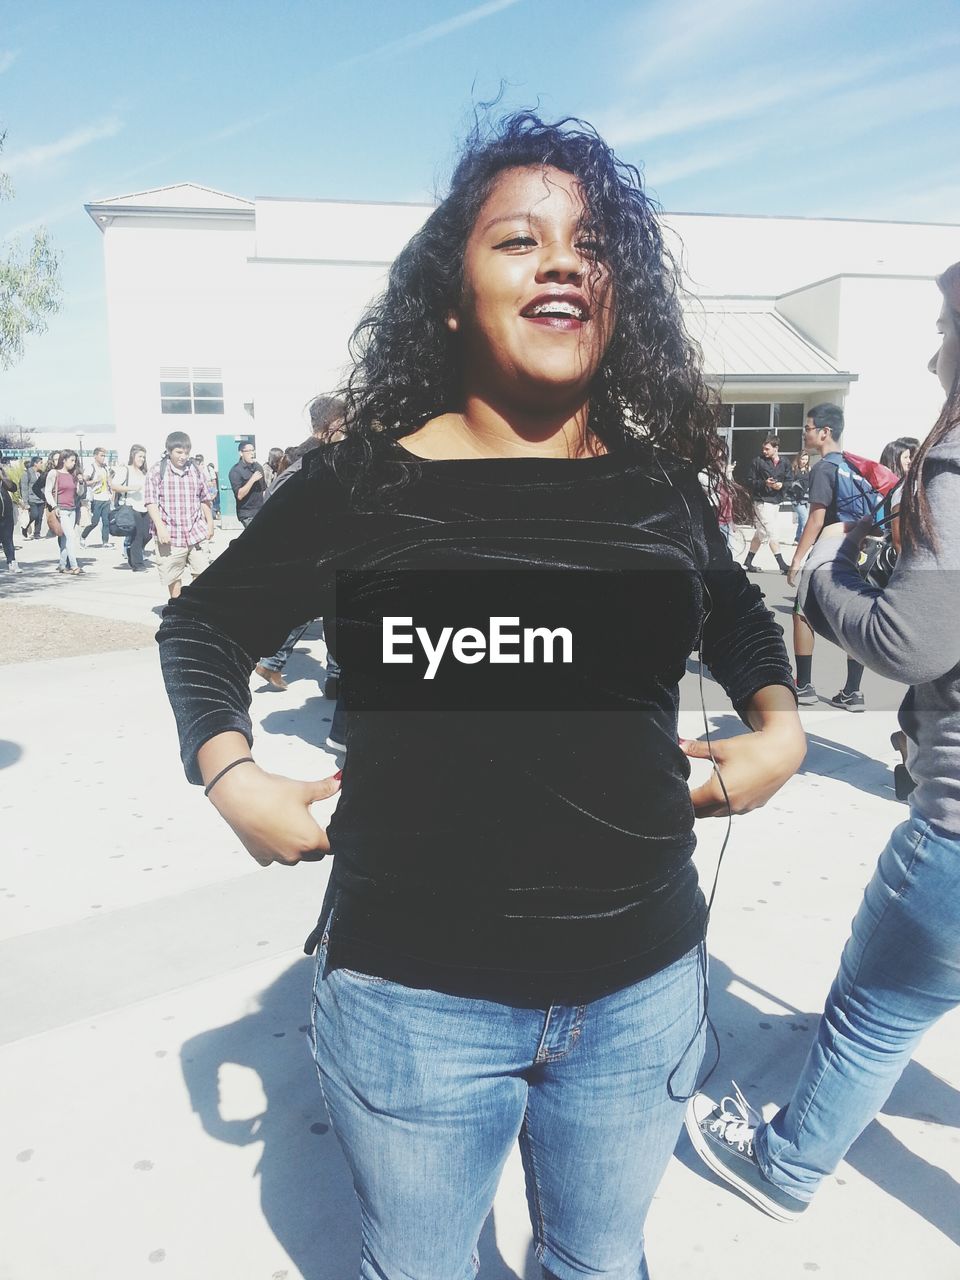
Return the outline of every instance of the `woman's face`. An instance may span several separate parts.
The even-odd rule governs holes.
[[[901,452],[899,460],[901,474],[905,476],[909,469],[911,462],[911,453],[908,447]]]
[[[956,316],[945,298],[937,324],[938,330],[943,336],[942,342],[928,364],[929,370],[937,376],[945,393],[949,395],[960,369],[960,334]]]
[[[77,462],[77,456],[74,454],[68,454],[63,457],[62,462],[63,469],[69,472],[73,471],[75,469]]]
[[[504,170],[480,210],[465,249],[463,299],[446,321],[463,343],[466,392],[503,396],[507,401],[549,410],[584,395],[603,357],[613,329],[614,301],[611,279],[583,225],[586,209],[578,179],[553,167],[535,167]]]
[[[143,469],[145,462],[145,451],[137,451],[134,455],[134,465],[139,469]]]

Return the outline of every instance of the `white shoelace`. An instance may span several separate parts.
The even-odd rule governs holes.
[[[710,1131],[719,1135],[722,1140],[731,1145],[735,1144],[740,1152],[745,1152],[751,1158],[753,1154],[753,1141],[755,1130],[762,1121],[762,1116],[749,1104],[736,1082],[731,1081],[736,1096],[724,1096],[719,1103],[719,1115],[709,1124]]]

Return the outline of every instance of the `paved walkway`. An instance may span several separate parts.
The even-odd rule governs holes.
[[[248,858],[198,790],[185,785],[151,638],[160,592],[155,576],[115,570],[116,553],[89,553],[90,574],[66,582],[53,573],[48,543],[21,553],[26,572],[19,581],[0,578],[0,637],[29,635],[28,654],[51,654],[50,627],[89,629],[85,653],[0,664],[0,813],[4,853],[0,878],[0,1200],[0,1280],[208,1280],[351,1280],[356,1275],[357,1217],[347,1172],[326,1118],[305,1042],[311,972],[299,949],[318,912],[328,864],[262,870]],[[798,1070],[861,890],[887,833],[906,811],[893,799],[890,744],[896,690],[868,676],[868,713],[856,717],[825,705],[802,711],[812,747],[803,771],[765,810],[737,820],[721,874],[711,933],[711,1012],[724,1055],[710,1088],[723,1089],[731,1076],[770,1113]],[[862,1280],[920,1274],[927,1280],[957,1280],[960,1263],[960,1019],[955,1014],[930,1033],[887,1106],[799,1224],[781,1227],[706,1176],[682,1136],[647,1223],[653,1277],[705,1280]],[[321,746],[332,709],[319,695],[325,650],[318,630],[309,633],[290,662],[288,693],[255,690],[258,757],[269,767],[305,778],[327,775],[336,762]],[[482,1241],[481,1280],[537,1280],[518,1162],[511,1159]],[[699,861],[704,880],[712,880],[724,824],[701,823]],[[821,646],[814,677],[828,697],[842,683],[842,657]],[[689,737],[703,732],[697,683],[685,681],[681,729]],[[96,652],[115,622],[136,628],[136,647]],[[720,733],[737,726],[708,680],[707,715]],[[784,581],[772,572],[757,579],[787,622]]]

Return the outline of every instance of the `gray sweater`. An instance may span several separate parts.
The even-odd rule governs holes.
[[[857,572],[858,550],[856,537],[820,539],[811,553],[800,582],[800,604],[813,628],[872,670],[910,686],[899,711],[899,720],[908,740],[907,768],[917,784],[910,805],[919,816],[960,837],[960,431],[957,427],[929,455],[923,474],[932,524],[939,548],[904,549],[888,585],[882,592],[866,585]]]

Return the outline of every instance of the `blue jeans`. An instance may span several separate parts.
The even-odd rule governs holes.
[[[90,505],[91,509],[91,523],[84,528],[80,536],[82,540],[86,540],[97,527],[101,524],[101,539],[104,546],[109,545],[110,536],[109,529],[109,515],[111,504],[110,500],[92,500]]]
[[[63,533],[58,540],[60,550],[59,565],[62,570],[68,569],[72,570],[79,567],[77,552],[79,537],[79,531],[77,525],[77,510],[60,510],[60,521]]]
[[[649,979],[582,1006],[530,1009],[414,988],[326,965],[327,934],[319,947],[313,1011],[315,1057],[330,1119],[352,1172],[361,1212],[361,1280],[473,1280],[478,1266],[476,1246],[512,1146],[519,1138],[537,1257],[557,1280],[604,1277],[608,1280],[648,1280],[643,1239],[644,1218],[678,1138],[684,1103],[670,1099],[666,1085],[672,1069],[674,1094],[692,1092],[703,1049],[703,1033],[697,1034],[703,997],[699,947]]]
[[[916,813],[892,832],[858,910],[811,1050],[789,1103],[768,1123],[757,1130],[754,1146],[762,1171],[776,1184],[800,1200],[810,1201],[821,1180],[832,1172],[887,1099],[925,1031],[945,1013],[960,1004],[960,837],[937,830]]]
[[[809,516],[810,506],[809,502],[799,502],[795,507],[797,519],[796,542],[799,543]]]
[[[276,653],[268,657],[261,658],[259,665],[271,671],[282,672],[294,649],[310,623],[306,623],[293,629],[288,635]]]

